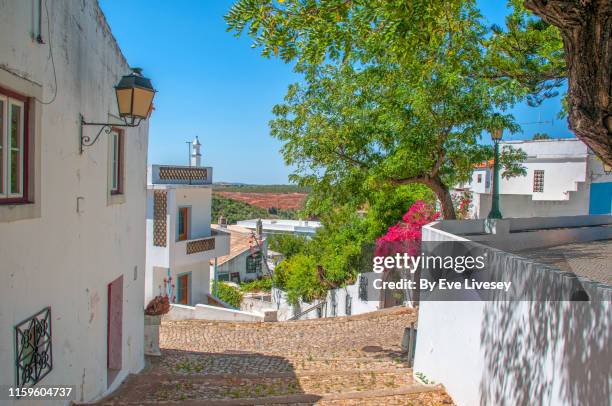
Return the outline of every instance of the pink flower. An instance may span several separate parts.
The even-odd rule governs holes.
[[[440,214],[436,212],[433,208],[424,202],[419,200],[412,205],[402,218],[402,221],[393,226],[389,227],[386,234],[377,239],[375,254],[377,256],[388,256],[397,253],[407,253],[410,255],[417,255],[420,253],[421,231],[423,226],[434,221],[440,217]]]

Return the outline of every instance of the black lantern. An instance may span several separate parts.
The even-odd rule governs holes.
[[[153,108],[153,99],[156,91],[153,88],[150,80],[141,74],[142,70],[139,68],[132,68],[132,72],[128,75],[123,76],[115,88],[119,117],[124,121],[117,123],[102,123],[86,122],[81,115],[81,138],[80,153],[82,154],[84,147],[93,145],[97,140],[103,131],[109,135],[113,127],[138,127],[141,121],[148,118]],[[102,126],[94,138],[83,134],[83,126]]]
[[[132,73],[123,77],[115,88],[116,93],[119,116],[127,122],[134,124],[137,120],[147,119],[152,109],[152,103],[155,93],[150,80],[142,76],[140,68],[134,68]]]

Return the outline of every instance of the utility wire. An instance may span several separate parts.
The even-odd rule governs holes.
[[[36,98],[34,99],[45,106],[54,102],[57,96],[58,90],[57,81],[57,77],[53,54],[52,49],[52,41],[50,31],[50,19],[47,4],[47,0],[42,0],[44,1],[44,5],[47,21],[48,40],[49,48],[49,56],[51,60],[53,70],[54,80],[54,94],[50,101],[45,102]]]

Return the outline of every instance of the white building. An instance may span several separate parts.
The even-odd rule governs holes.
[[[124,377],[143,369],[143,292],[145,257],[145,195],[148,121],[135,128],[114,129],[108,134],[103,131],[96,143],[80,152],[80,114],[89,122],[118,122],[117,101],[114,88],[122,76],[130,73],[129,65],[114,38],[96,0],[81,1],[0,1],[0,372],[0,386],[4,387],[2,405],[31,404],[27,399],[10,400],[6,391],[7,386],[72,386],[72,400],[89,401],[101,397],[116,387]],[[83,126],[83,135],[94,137],[100,127]],[[67,400],[43,400],[44,405],[65,405]],[[37,370],[27,369],[39,360]]]
[[[596,214],[610,214],[612,207],[612,174],[606,173],[602,163],[582,141],[574,138],[530,141],[511,141],[499,143],[501,148],[506,145],[522,149],[528,156],[524,164],[528,175],[509,179],[500,179],[500,208],[504,217],[539,217]],[[460,186],[459,190],[470,190],[473,194],[471,214],[475,218],[486,218],[491,208],[492,178],[492,162],[475,169],[470,183]]]
[[[168,291],[169,287],[163,281],[172,279],[173,290],[172,298],[176,303],[188,305],[208,302],[207,296],[210,292],[210,278],[209,263],[211,259],[229,253],[229,234],[211,229],[212,168],[200,166],[199,142],[196,138],[193,143],[192,166],[153,165],[149,168],[148,177],[146,231],[147,253],[144,302],[148,303],[155,296]]]
[[[268,275],[264,262],[267,257],[267,242],[264,237],[255,242],[255,232],[240,226],[232,225],[213,225],[214,229],[230,233],[230,248],[228,254],[217,258],[217,279],[220,281],[228,281],[236,283],[251,281]],[[214,280],[214,261],[211,261],[211,274]]]
[[[317,221],[305,220],[270,219],[261,219],[263,231],[263,235],[274,234],[290,234],[312,236],[316,233],[317,229],[321,227],[321,223]],[[247,220],[243,220],[236,222],[239,226],[253,230],[256,230],[257,223],[258,219],[251,219]]]

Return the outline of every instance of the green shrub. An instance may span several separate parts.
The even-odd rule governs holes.
[[[219,299],[228,304],[236,308],[240,308],[242,300],[242,292],[237,288],[227,283],[220,281],[221,282],[213,282],[213,293],[215,290],[215,285],[218,283],[217,290],[217,294]]]
[[[242,292],[270,292],[272,288],[272,279],[269,277],[265,277],[260,279],[259,279],[248,282],[244,282],[240,284],[240,288]]]

